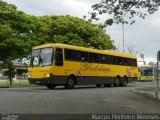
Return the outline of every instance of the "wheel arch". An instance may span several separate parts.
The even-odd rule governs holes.
[[[121,79],[120,75],[115,76],[118,77],[121,81]]]
[[[126,80],[127,85],[128,83],[128,78],[125,74],[124,77]]]
[[[120,75],[118,75],[115,77],[114,84],[112,84],[116,87],[120,86],[121,82],[121,78]]]
[[[69,78],[73,78],[75,82],[76,85],[77,83],[77,76],[73,74],[71,74],[67,77]]]

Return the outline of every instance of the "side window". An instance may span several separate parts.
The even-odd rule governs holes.
[[[109,59],[109,64],[116,64],[116,57],[114,56],[110,56],[108,57]]]
[[[123,65],[124,62],[122,57],[117,57],[117,64],[119,65]]]
[[[89,53],[89,62],[96,63],[98,62],[98,54],[94,53]]]
[[[75,60],[76,62],[77,56],[76,54],[78,52],[75,50],[65,49],[65,59],[68,60]]]
[[[80,61],[89,61],[88,58],[88,53],[86,52],[81,51],[77,51],[77,60]]]
[[[104,63],[102,64],[108,63],[108,59],[107,55],[99,54],[98,57],[98,62],[100,63]]]
[[[56,52],[55,61],[55,66],[63,66],[63,56],[62,49],[58,48],[56,48]]]
[[[135,59],[130,59],[130,66],[137,66],[137,60]]]
[[[126,58],[124,58],[124,65],[129,66],[130,64],[130,59]]]

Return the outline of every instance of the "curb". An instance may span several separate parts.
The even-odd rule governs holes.
[[[135,89],[130,91],[133,91],[131,92],[137,93],[143,95],[144,95],[153,99],[160,100],[160,94],[159,94],[157,99],[156,94],[156,92],[154,91],[149,92],[141,90],[137,90]]]
[[[11,86],[0,86],[0,88],[9,88]]]

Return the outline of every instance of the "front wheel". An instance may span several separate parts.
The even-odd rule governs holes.
[[[121,86],[126,86],[127,84],[127,78],[125,77],[124,76],[121,82]]]
[[[57,86],[53,84],[49,84],[47,85],[46,85],[48,89],[53,89]]]
[[[121,82],[121,81],[120,77],[116,77],[115,79],[114,86],[116,87],[120,86]]]
[[[70,77],[67,79],[67,81],[65,87],[67,89],[73,89],[75,85],[75,81],[74,78]]]

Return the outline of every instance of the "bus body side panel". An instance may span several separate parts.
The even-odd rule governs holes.
[[[64,65],[62,66],[53,66],[35,67],[30,70],[29,71],[32,76],[32,80],[31,78],[29,78],[29,82],[32,84],[40,84],[44,85],[49,84],[54,84],[61,85],[66,84],[66,80],[67,80],[69,76],[74,75],[76,78],[76,84],[80,85],[89,84],[113,84],[116,77],[116,76],[120,76],[122,78],[125,76],[127,76],[128,80],[128,82],[136,81],[137,79],[137,67],[123,66],[113,65],[105,64],[87,63],[67,61],[64,61]],[[52,74],[52,76],[51,77],[47,77],[47,74]]]

